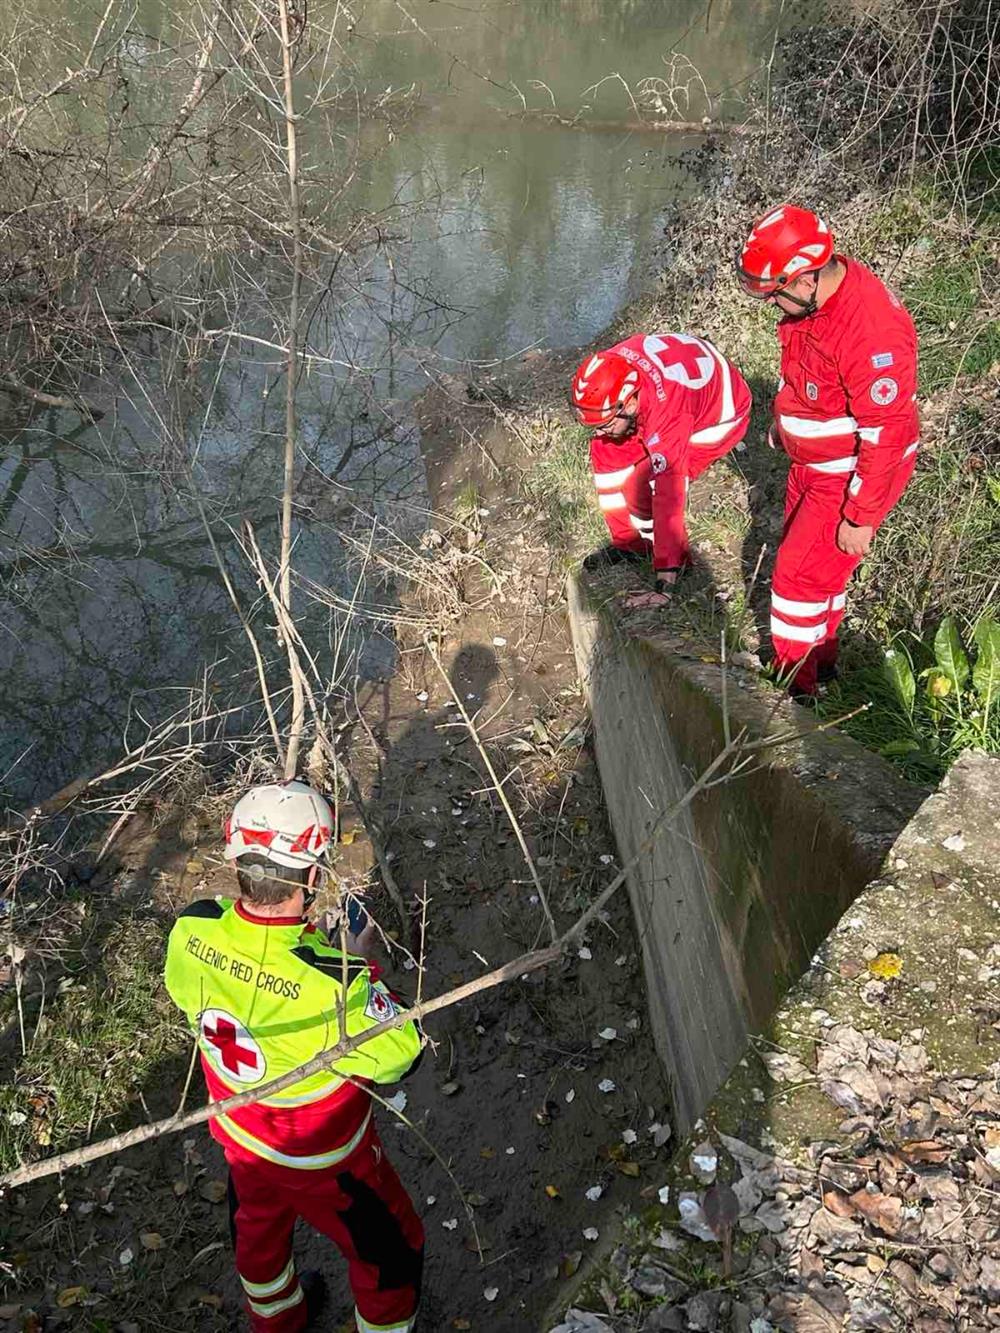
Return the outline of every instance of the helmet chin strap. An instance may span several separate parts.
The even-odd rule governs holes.
[[[812,274],[814,281],[813,293],[806,301],[786,290],[781,290],[775,295],[780,295],[783,299],[792,303],[799,308],[797,313],[790,318],[804,318],[815,314],[818,309],[817,298],[818,294],[819,272],[814,270]]]

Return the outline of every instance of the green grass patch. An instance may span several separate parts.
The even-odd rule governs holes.
[[[995,265],[973,247],[960,255],[934,252],[920,271],[904,285],[902,295],[918,327],[921,353],[921,389],[926,393],[949,386],[959,375],[978,376],[983,374],[1000,359],[1000,321],[985,314],[983,285],[988,273],[991,283],[996,282]]]
[[[536,458],[525,477],[524,486],[529,497],[541,505],[545,517],[546,537],[555,550],[581,555],[608,542],[608,531],[598,508],[591,469],[587,433],[574,425],[546,422],[537,427],[534,433],[538,443]]]
[[[161,978],[165,942],[161,925],[152,919],[126,918],[113,925],[102,945],[99,963],[87,958],[82,949],[69,952],[64,960],[68,970],[41,1010],[25,1017],[27,1048],[0,1090],[0,1168],[7,1170],[27,1160],[75,1146],[96,1129],[109,1133],[109,1120],[143,1115],[139,1094],[160,1062],[183,1051],[186,1043],[182,1024],[163,988]]]

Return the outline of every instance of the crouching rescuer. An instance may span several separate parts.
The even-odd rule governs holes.
[[[690,559],[685,513],[689,483],[741,441],[747,430],[752,402],[749,387],[734,366],[707,340],[682,333],[635,335],[583,361],[573,377],[569,400],[578,422],[591,431],[590,454],[598,501],[610,533],[611,546],[599,556],[608,562],[651,553],[658,591],[631,600],[633,605],[666,603],[680,572]],[[594,568],[601,560],[590,557],[584,566]]]
[[[844,614],[848,580],[870,547],[874,533],[899,499],[913,472],[918,447],[917,340],[913,322],[898,298],[863,264],[834,252],[834,238],[827,225],[812,211],[784,204],[757,220],[737,262],[739,280],[748,295],[774,303],[783,316],[777,326],[781,349],[781,375],[776,396],[771,441],[780,444],[791,460],[786,492],[783,534],[773,575],[770,625],[777,669],[793,694],[813,696],[818,682],[835,674],[839,626]]]
[[[417,1025],[410,1021],[373,1038],[329,1067],[251,1105],[212,1118],[210,1128],[229,1162],[230,1215],[237,1267],[254,1333],[291,1333],[311,1326],[326,1297],[319,1273],[297,1274],[292,1251],[293,1228],[299,1217],[330,1238],[347,1259],[358,1333],[409,1333],[414,1328],[423,1265],[423,1229],[406,1192],[383,1151],[373,1118],[369,1086],[396,1082],[415,1067],[423,1046]],[[362,958],[343,953],[306,918],[333,836],[333,815],[325,799],[301,781],[255,786],[238,801],[226,826],[225,859],[234,863],[238,888],[236,897],[195,901],[180,913],[168,940],[165,986],[195,1030],[209,1096],[216,1102],[273,1081],[338,1043],[345,1014],[347,1035],[356,1035],[399,1013],[400,1004]]]

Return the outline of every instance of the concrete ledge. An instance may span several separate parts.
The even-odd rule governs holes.
[[[747,672],[728,672],[728,714],[733,732],[745,728],[753,740],[795,729],[799,739],[764,755],[748,774],[702,793],[675,824],[663,830],[651,853],[630,878],[629,889],[642,945],[651,1019],[657,1047],[673,1082],[678,1128],[683,1132],[698,1118],[745,1050],[748,1033],[766,1027],[783,997],[848,906],[876,873],[899,834],[928,793],[900,780],[887,764],[845,736],[818,732],[812,718]],[[569,611],[578,668],[594,717],[597,756],[611,820],[623,861],[633,857],[657,814],[681,796],[724,746],[722,671],[667,633],[626,628],[613,599],[599,583],[570,582]],[[647,628],[659,625],[655,614],[640,618]]]

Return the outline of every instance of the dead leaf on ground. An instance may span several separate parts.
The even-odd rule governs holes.
[[[880,1193],[869,1193],[863,1189],[850,1196],[850,1201],[863,1216],[872,1224],[889,1236],[897,1236],[903,1224],[903,1204],[898,1198]]]
[[[771,1302],[769,1315],[785,1333],[842,1333],[844,1311],[837,1312],[836,1308],[827,1308],[828,1290],[823,1290],[824,1304],[810,1293],[789,1293],[781,1295]],[[843,1295],[839,1288],[831,1288],[828,1293],[839,1292]],[[840,1302],[830,1299],[830,1305],[836,1307]]]
[[[78,1305],[88,1293],[88,1287],[81,1285],[64,1288],[59,1292],[56,1298],[56,1304],[61,1309],[66,1309]]]
[[[825,1270],[824,1263],[821,1257],[808,1247],[803,1247],[800,1252],[799,1263],[801,1277],[805,1281],[812,1277],[823,1277]]]
[[[155,1251],[163,1248],[165,1244],[163,1237],[158,1233],[154,1231],[140,1233],[140,1243],[143,1249],[150,1251]]]
[[[227,1196],[228,1190],[225,1182],[218,1180],[205,1180],[198,1185],[198,1192],[201,1198],[213,1204],[217,1204],[223,1201]]]
[[[702,1204],[702,1208],[709,1225],[716,1236],[720,1236],[725,1229],[735,1225],[740,1215],[740,1201],[733,1189],[725,1183],[716,1183],[706,1191]]]
[[[560,1265],[560,1270],[561,1276],[565,1279],[572,1278],[578,1272],[582,1259],[582,1251],[577,1250],[564,1255],[561,1260]]]
[[[948,1146],[935,1139],[919,1139],[906,1141],[901,1146],[900,1152],[910,1161],[914,1162],[932,1164],[939,1164],[947,1160],[951,1151]]]
[[[823,1193],[822,1198],[823,1204],[828,1211],[839,1217],[848,1218],[854,1216],[855,1208],[850,1198],[834,1190],[830,1190]]]

